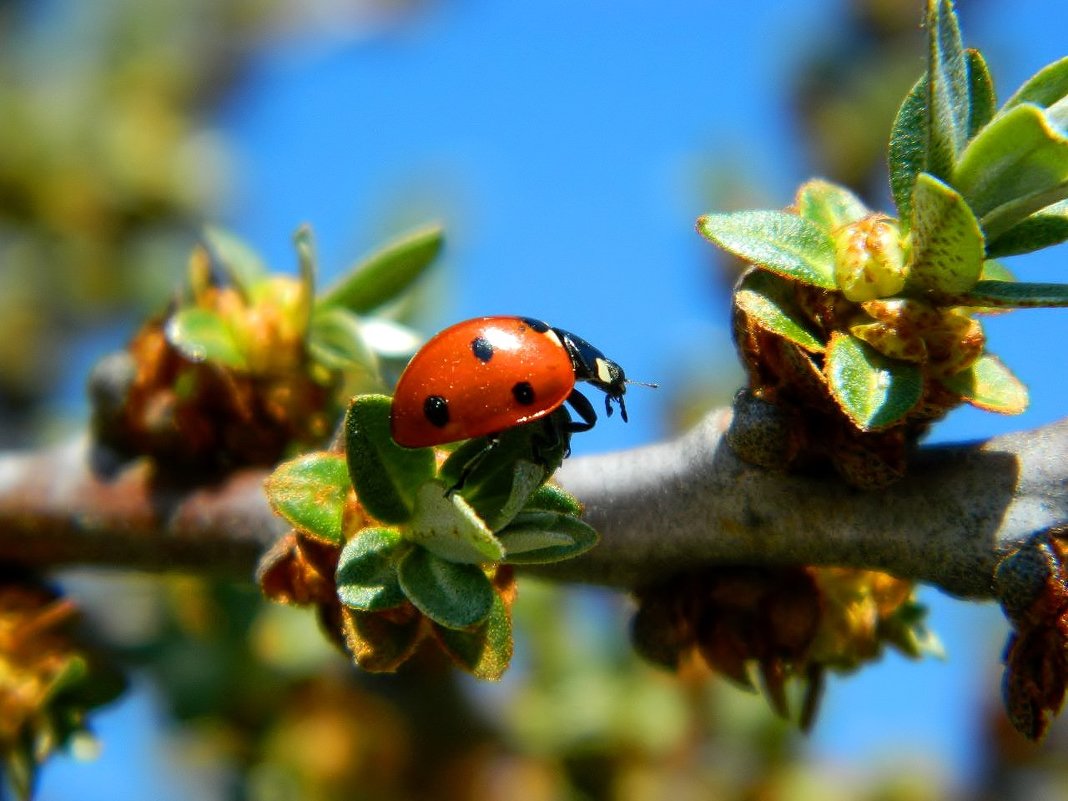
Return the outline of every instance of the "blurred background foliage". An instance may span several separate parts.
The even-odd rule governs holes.
[[[985,727],[974,732],[983,772],[965,787],[953,787],[936,764],[843,769],[806,761],[804,741],[788,723],[775,718],[759,696],[741,693],[694,663],[673,676],[639,662],[625,641],[631,604],[615,595],[524,580],[515,610],[518,640],[515,664],[501,685],[478,686],[429,658],[393,676],[360,675],[319,636],[310,614],[262,602],[254,586],[206,582],[195,578],[71,572],[62,581],[85,610],[85,626],[167,710],[164,760],[185,785],[176,797],[329,801],[336,799],[679,799],[790,801],[1056,798],[1068,795],[1061,726],[1040,747],[1027,746],[1004,721],[991,685]],[[251,52],[294,35],[355,36],[416,21],[431,0],[94,0],[2,0],[0,6],[0,445],[37,443],[51,430],[85,341],[122,341],[143,316],[159,310],[179,283],[200,223],[228,213],[241,156],[212,124],[213,114],[241,79]],[[876,208],[885,194],[884,139],[898,102],[916,77],[923,41],[916,28],[920,5],[914,0],[851,0],[839,21],[793,70],[791,92],[809,172],[849,184]],[[758,179],[710,154],[701,209],[766,205]],[[681,430],[728,397],[712,366],[671,390],[669,430]],[[728,286],[737,267],[708,250],[710,295]],[[43,798],[79,798],[78,768],[64,772],[69,784],[44,782]],[[144,783],[146,795],[157,779],[140,767],[114,781]],[[131,730],[103,747],[125,749],[138,734]],[[708,360],[728,367],[733,358],[725,352]]]

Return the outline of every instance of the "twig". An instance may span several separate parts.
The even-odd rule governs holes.
[[[906,479],[879,493],[854,491],[833,476],[817,478],[779,474],[741,462],[721,438],[730,414],[718,411],[680,439],[634,450],[570,460],[558,474],[559,481],[585,504],[587,520],[602,533],[602,544],[582,558],[535,569],[542,575],[560,580],[633,588],[683,570],[711,564],[837,564],[878,569],[940,586],[953,594],[979,598],[993,597],[992,574],[1000,558],[1035,532],[1068,522],[1068,419],[1034,430],[995,438],[981,444],[921,448]],[[93,465],[94,452],[82,439],[51,450],[0,455],[0,559],[41,567],[83,564],[251,578],[260,554],[285,528],[270,512],[262,488],[265,470],[242,470],[213,486],[186,488],[160,483],[144,460],[108,471]]]

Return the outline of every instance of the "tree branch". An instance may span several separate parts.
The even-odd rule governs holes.
[[[832,476],[818,478],[778,474],[740,461],[722,439],[730,412],[717,412],[679,439],[635,450],[570,460],[558,474],[559,481],[586,505],[586,519],[603,534],[602,544],[582,558],[534,569],[553,579],[631,588],[708,564],[834,564],[878,569],[940,586],[955,595],[993,598],[992,576],[999,559],[1036,532],[1068,521],[1068,419],[1035,430],[995,438],[981,444],[921,448],[906,479],[881,492],[857,492]],[[251,578],[260,554],[285,528],[271,513],[262,489],[265,470],[243,470],[210,487],[185,488],[161,483],[145,460],[110,469],[93,464],[94,452],[83,439],[55,449],[0,456],[0,559],[40,567],[85,564]]]

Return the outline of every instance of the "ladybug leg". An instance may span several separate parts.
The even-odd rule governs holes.
[[[498,447],[500,443],[500,439],[499,435],[492,435],[487,437],[486,445],[467,461],[462,467],[457,481],[445,491],[445,497],[449,497],[453,493],[463,488],[464,485],[471,475],[492,451]]]
[[[582,393],[576,389],[571,392],[566,401],[576,412],[581,417],[581,421],[572,421],[567,429],[569,433],[573,433],[587,431],[593,428],[597,420],[597,415],[591,403]]]

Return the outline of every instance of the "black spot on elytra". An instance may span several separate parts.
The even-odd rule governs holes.
[[[515,384],[512,388],[512,393],[516,401],[521,405],[527,406],[532,404],[535,400],[535,394],[532,386],[529,382],[523,381]]]
[[[423,406],[424,415],[431,424],[439,428],[443,428],[449,421],[449,411],[446,399],[438,395],[430,395],[425,400]]]
[[[492,344],[483,336],[479,336],[472,341],[470,346],[473,354],[480,362],[487,363],[494,357],[494,349]]]

